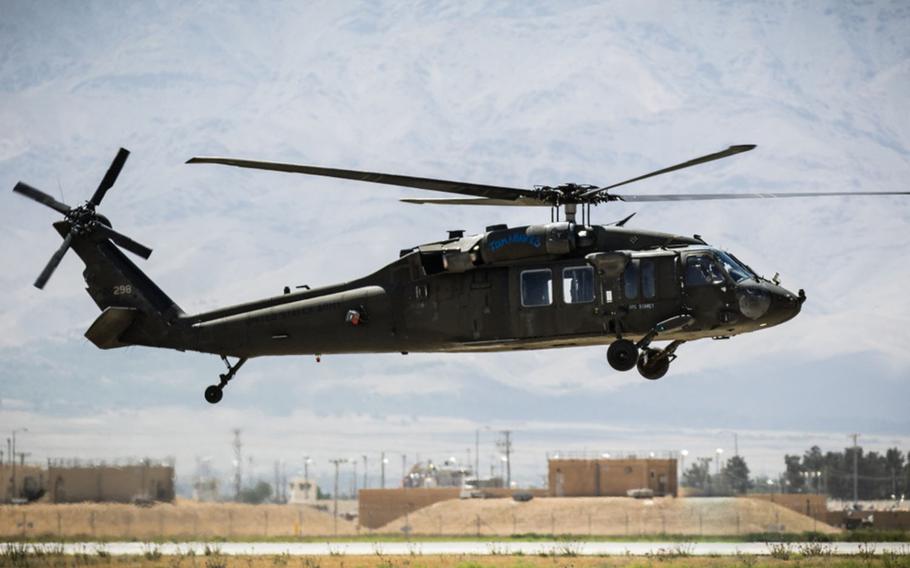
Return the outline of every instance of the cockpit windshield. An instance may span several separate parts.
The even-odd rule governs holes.
[[[740,262],[731,255],[719,250],[713,250],[714,254],[723,266],[725,270],[735,282],[739,282],[743,280],[757,277],[749,268]]]

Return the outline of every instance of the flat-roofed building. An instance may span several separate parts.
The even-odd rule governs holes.
[[[599,458],[595,459],[551,458],[548,462],[548,477],[549,495],[554,497],[593,496],[627,496],[629,491],[641,489],[650,489],[655,496],[677,496],[677,459]]]
[[[50,460],[47,475],[47,489],[51,503],[67,503],[88,501],[128,503],[132,502],[173,501],[175,497],[175,476],[173,461],[158,461],[147,459],[124,463],[86,462],[75,460]]]

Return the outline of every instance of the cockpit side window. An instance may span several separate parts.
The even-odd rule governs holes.
[[[656,295],[656,285],[655,262],[650,259],[642,259],[640,264],[641,278],[642,296],[646,299],[653,299]]]
[[[720,284],[724,282],[723,274],[711,256],[707,254],[689,255],[686,260],[685,281],[686,285],[691,286],[699,286],[715,284]]]
[[[529,270],[521,272],[520,278],[521,286],[521,302],[524,307],[544,306],[552,304],[552,292],[553,288],[552,273],[550,269],[539,269],[537,270]]]
[[[640,270],[640,263],[639,259],[632,259],[626,266],[623,275],[623,286],[625,298],[629,300],[638,298],[640,280],[639,276]]]

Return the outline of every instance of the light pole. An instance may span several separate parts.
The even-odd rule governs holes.
[[[385,468],[388,460],[385,456],[385,452],[381,452],[381,488],[385,490]]]
[[[475,469],[474,473],[475,477],[479,480],[480,479],[479,462],[479,446],[480,430],[479,428],[475,430]]]
[[[357,467],[358,461],[356,457],[350,460],[352,465],[352,478],[351,482],[352,496],[353,500],[357,498]]]
[[[12,471],[11,469],[12,484],[10,496],[11,500],[16,497],[16,452],[17,454],[16,445],[16,434],[19,432],[28,432],[28,428],[19,428],[12,431],[12,440],[11,447],[12,453],[10,457],[12,458]]]
[[[333,501],[333,507],[334,529],[335,536],[337,536],[338,499],[339,485],[339,469],[340,465],[346,463],[346,459],[341,458],[330,460],[330,461],[335,467]]]
[[[857,440],[860,434],[855,433],[850,435],[853,440],[853,491],[854,509],[856,509],[858,504],[858,449]]]
[[[308,467],[311,462],[312,464],[312,459],[308,456],[304,456],[304,477],[306,482],[309,482]]]

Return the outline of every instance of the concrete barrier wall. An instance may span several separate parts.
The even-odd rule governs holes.
[[[375,529],[384,526],[393,520],[405,517],[409,514],[438,502],[453,499],[458,499],[461,491],[459,488],[398,488],[396,489],[367,489],[359,491],[359,508],[358,513],[360,526],[371,529]],[[482,491],[487,498],[511,498],[515,492],[528,492],[536,498],[547,496],[548,491],[544,489],[526,489],[484,488],[476,491]],[[407,523],[402,518],[402,527]]]
[[[359,491],[359,508],[358,515],[360,526],[373,529],[381,527],[394,520],[434,503],[446,500],[459,498],[460,488],[399,488],[397,489],[364,489]]]
[[[828,518],[827,497],[823,495],[805,494],[791,494],[771,493],[769,494],[748,494],[747,498],[772,502],[804,515],[811,517],[823,522],[828,522]]]

